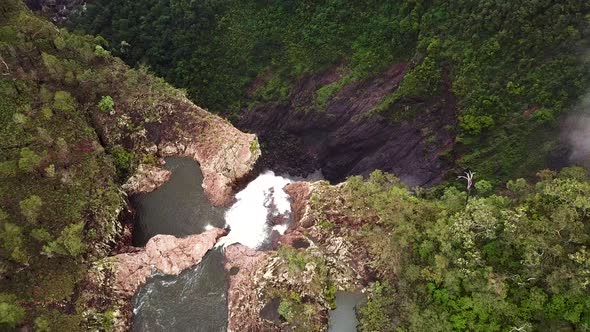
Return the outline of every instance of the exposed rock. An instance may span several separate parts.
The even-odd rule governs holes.
[[[311,208],[309,203],[309,199],[311,195],[311,184],[308,182],[299,181],[287,185],[284,190],[290,196],[291,200],[292,222],[291,229],[296,229],[300,224],[304,227],[309,226],[309,212]]]
[[[260,318],[259,313],[262,305],[258,298],[256,291],[256,286],[253,278],[257,272],[268,259],[270,253],[266,252],[256,251],[240,244],[236,244],[227,247],[225,250],[225,268],[229,273],[229,279],[227,295],[228,303],[228,332],[253,331],[258,331],[262,330],[265,323]]]
[[[366,220],[355,220],[346,214],[347,207],[342,195],[346,184],[330,185],[324,182],[304,183],[292,183],[285,189],[290,193],[292,200],[291,206],[294,212],[300,211],[300,216],[277,242],[295,247],[303,245],[305,240],[322,249],[328,263],[334,270],[334,276],[351,276],[351,280],[343,280],[343,284],[353,284],[357,286],[368,284],[374,278],[374,273],[370,267],[370,258],[365,246],[359,245],[356,241],[355,236],[361,226]],[[320,221],[328,223],[328,225],[321,225]],[[314,205],[310,204],[314,200]]]
[[[226,120],[214,115],[195,105],[184,96],[179,94],[173,98],[160,98],[152,105],[148,105],[144,108],[133,105],[119,104],[111,114],[92,114],[102,142],[109,146],[121,145],[128,150],[135,151],[136,155],[147,155],[153,157],[153,151],[157,151],[157,157],[182,156],[191,158],[198,162],[204,177],[202,186],[207,197],[212,204],[218,206],[228,205],[232,202],[234,190],[239,183],[249,176],[261,154],[256,136],[239,131]],[[140,91],[137,96],[125,95],[125,100],[142,101],[148,99],[150,94],[155,94],[159,91]],[[143,180],[145,182],[155,184],[159,183],[159,178]],[[160,172],[153,172],[153,176],[160,177]],[[142,178],[142,174],[136,174],[135,178]]]
[[[191,157],[200,163],[204,178],[203,187],[210,201],[215,205],[228,205],[233,198],[233,190],[238,181],[249,175],[261,153],[258,147],[256,135],[248,134],[239,131],[228,122],[216,116],[209,115],[209,124],[197,140],[193,140],[192,144],[188,144],[182,155]]]
[[[407,70],[407,64],[396,64],[374,78],[347,84],[330,99],[324,109],[318,109],[315,101],[316,91],[321,87],[342,79],[337,69],[301,79],[292,90],[287,103],[272,103],[264,104],[246,112],[238,123],[238,127],[258,134],[265,153],[262,162],[266,168],[295,175],[306,175],[320,168],[328,181],[340,182],[350,175],[365,175],[376,169],[395,174],[410,186],[426,186],[435,184],[441,181],[451,166],[441,156],[455,144],[452,129],[455,125],[455,101],[448,85],[443,88],[443,97],[431,100],[407,99],[403,105],[396,105],[385,114],[368,114],[385,97],[397,89]],[[396,115],[401,118],[393,121]]]
[[[144,248],[137,248],[136,252],[120,254],[111,258],[114,264],[114,283],[115,291],[125,297],[131,297],[146,281],[153,273],[157,272],[165,274],[177,275],[184,270],[199,263],[208,250],[214,246],[218,238],[224,235],[225,231],[221,229],[215,228],[203,233],[182,238],[177,238],[170,235],[158,235],[150,239]]]
[[[78,10],[82,10],[85,4],[86,4],[86,0],[26,0],[25,2],[27,6],[31,9],[36,11],[40,11],[47,16],[53,21],[58,23],[66,20],[74,11]]]
[[[141,164],[137,169],[134,175],[128,179],[128,181],[121,187],[127,192],[131,194],[134,193],[146,193],[154,190],[170,179],[172,173],[168,170],[153,166]]]
[[[324,182],[295,182],[286,186],[285,190],[291,197],[291,208],[293,215],[293,221],[288,231],[278,239],[280,244],[294,249],[261,252],[239,245],[229,246],[225,252],[226,260],[225,267],[230,276],[228,295],[229,331],[288,331],[294,328],[322,331],[327,329],[328,311],[333,304],[329,295],[331,291],[357,289],[369,279],[368,259],[363,250],[357,250],[352,239],[345,230],[340,231],[340,226],[328,229],[319,226],[320,212],[327,207],[326,200],[332,203],[339,198],[333,194],[342,189],[342,185],[332,186]],[[295,306],[305,306],[306,310],[314,310],[314,315],[308,316],[302,321],[289,322],[279,315],[277,309],[282,301],[289,301],[297,298]],[[323,195],[322,199],[312,206],[311,202],[313,195]]]

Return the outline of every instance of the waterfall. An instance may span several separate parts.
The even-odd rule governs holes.
[[[294,181],[289,178],[275,175],[273,171],[266,171],[260,175],[235,196],[237,200],[225,214],[225,220],[226,224],[230,229],[228,235],[221,239],[217,246],[227,246],[235,243],[239,243],[254,249],[260,248],[274,230],[282,234],[286,231],[288,219],[290,215],[290,204],[289,195],[282,189],[288,184]]]

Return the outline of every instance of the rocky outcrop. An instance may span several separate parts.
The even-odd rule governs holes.
[[[225,248],[225,268],[229,275],[228,289],[227,293],[228,305],[228,332],[251,331],[262,330],[264,323],[260,318],[261,303],[258,299],[255,282],[253,278],[261,267],[267,260],[269,256],[268,252],[257,251],[239,244],[235,244]]]
[[[344,201],[338,196],[344,185],[332,186],[325,182],[297,182],[286,185],[285,190],[291,196],[292,223],[286,233],[277,240],[283,247],[278,251],[256,251],[240,245],[233,245],[226,248],[225,253],[226,260],[225,267],[229,275],[228,295],[229,331],[283,331],[292,329],[322,331],[327,329],[328,310],[334,305],[330,294],[337,290],[345,290],[350,291],[361,288],[369,282],[372,276],[366,252],[355,243],[351,233],[357,230],[353,227],[351,231],[346,230],[348,220],[344,215],[330,214],[329,205],[341,207]],[[288,320],[279,313],[278,309],[281,304],[289,308],[292,315]],[[314,311],[314,315],[301,315],[301,308]],[[328,218],[329,227],[319,224],[324,217]]]
[[[349,83],[332,96],[325,106],[317,106],[316,91],[320,88],[343,78],[338,68],[328,72],[303,78],[293,88],[286,103],[267,103],[245,112],[237,127],[258,134],[265,153],[262,162],[267,168],[296,175],[304,175],[320,168],[326,179],[332,182],[340,182],[350,175],[364,175],[378,169],[395,174],[407,184],[426,186],[435,184],[441,181],[451,166],[442,156],[453,147],[454,137],[452,130],[455,125],[455,102],[449,87],[445,86],[441,97],[432,100],[412,99],[396,105],[383,114],[370,114],[371,110],[387,96],[397,89],[408,68],[407,64],[396,64],[374,78]]]
[[[310,226],[310,214],[311,208],[309,201],[312,191],[312,183],[302,181],[298,181],[287,185],[284,190],[289,196],[291,200],[292,222],[290,230],[297,229],[301,223],[305,226]]]
[[[141,193],[147,193],[154,190],[169,180],[171,176],[171,171],[154,166],[141,164],[136,171],[134,175],[130,177],[122,187],[128,194]]]
[[[220,237],[224,235],[225,231],[221,229],[214,228],[203,233],[182,238],[177,238],[170,235],[158,235],[150,239],[144,248],[138,248],[133,252],[120,254],[111,258],[114,265],[113,269],[114,273],[114,286],[117,293],[124,297],[129,297],[133,296],[140,286],[144,284],[149,277],[156,272],[173,275],[177,275],[184,270],[199,263],[208,250],[212,248]]]
[[[131,152],[141,160],[152,160],[169,156],[183,156],[191,158],[198,162],[204,177],[202,185],[205,193],[212,204],[219,206],[229,205],[232,201],[235,188],[250,175],[261,153],[256,136],[239,131],[227,121],[195,105],[183,95],[175,92],[151,76],[140,77],[145,83],[146,91],[130,91],[124,96],[112,98],[120,101],[110,113],[93,113],[94,124],[103,144],[108,147],[119,145]],[[162,172],[142,165],[132,179],[136,184],[129,183],[127,187],[132,191],[140,189],[152,190],[153,186],[159,184],[164,177]],[[138,75],[132,72],[127,75]]]
[[[45,15],[49,17],[53,21],[57,23],[65,21],[74,11],[78,10],[82,10],[85,4],[86,4],[86,0],[26,0],[25,2],[30,9],[41,12]]]
[[[336,275],[353,277],[348,280],[342,280],[342,284],[353,284],[360,286],[368,284],[374,277],[374,273],[370,267],[370,258],[365,245],[358,244],[355,236],[363,224],[371,221],[352,217],[343,193],[346,183],[335,185],[330,185],[324,182],[309,183],[305,182],[294,182],[285,187],[285,191],[289,193],[292,199],[291,204],[294,214],[301,217],[296,218],[284,235],[278,239],[279,243],[296,247],[303,246],[308,243],[321,248],[329,264],[336,269],[342,269],[334,274]]]

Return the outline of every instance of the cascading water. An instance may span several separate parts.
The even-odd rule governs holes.
[[[267,242],[274,230],[283,235],[287,228],[291,210],[289,195],[283,190],[285,186],[294,181],[289,178],[275,175],[273,171],[266,171],[251,182],[235,196],[237,200],[225,214],[226,226],[230,228],[230,233],[219,241],[218,246],[226,246],[237,243],[256,249],[263,247]]]
[[[274,232],[281,234],[287,230],[290,214],[290,200],[283,189],[292,179],[275,175],[271,170],[260,175],[236,195],[237,202],[224,213],[225,225],[230,228],[229,234],[221,239],[216,250],[210,250],[199,265],[185,271],[178,276],[153,276],[134,298],[134,310],[133,331],[225,331],[227,323],[226,282],[227,277],[223,265],[222,246],[238,243],[257,249],[263,248]],[[139,232],[135,236],[139,245],[145,244],[150,237],[159,233],[172,234],[178,236],[197,234],[212,227],[220,227],[223,223],[223,216],[206,201],[201,186],[202,176],[195,162],[185,158],[168,158],[167,167],[173,172],[170,181],[155,191],[136,197],[135,204],[139,211],[139,219],[135,227]]]

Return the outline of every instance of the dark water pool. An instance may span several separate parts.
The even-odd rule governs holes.
[[[355,307],[363,301],[364,295],[360,292],[337,292],[335,295],[336,309],[329,312],[329,328],[328,332],[356,332],[357,330],[358,321],[356,315]]]
[[[134,306],[133,331],[182,331],[209,332],[226,331],[227,325],[226,274],[223,267],[223,254],[218,250],[210,250],[198,265],[185,271],[178,276],[168,276],[158,275],[150,278],[134,298]],[[155,191],[146,194],[136,195],[132,200],[138,213],[133,236],[134,245],[143,246],[153,236],[159,234],[170,234],[180,237],[203,232],[207,225],[224,227],[224,209],[215,208],[206,200],[202,187],[202,174],[197,163],[189,158],[167,158],[165,168],[172,171],[171,179]]]
[[[214,332],[226,331],[227,323],[226,274],[223,267],[223,255],[218,248],[208,252],[199,265],[183,272],[178,276],[156,276],[150,279],[134,298],[134,308],[135,313],[132,331],[140,332],[151,331],[173,331]]]
[[[225,223],[224,218],[224,210],[212,206],[207,200],[201,186],[203,178],[199,165],[193,159],[177,157],[166,158],[166,163],[164,167],[172,172],[170,180],[154,191],[150,193],[136,195],[132,197],[132,201],[137,211],[137,219],[134,226],[133,237],[133,245],[138,246],[144,246],[151,237],[158,234],[168,234],[180,237],[203,232],[208,224],[217,227],[223,227]]]

